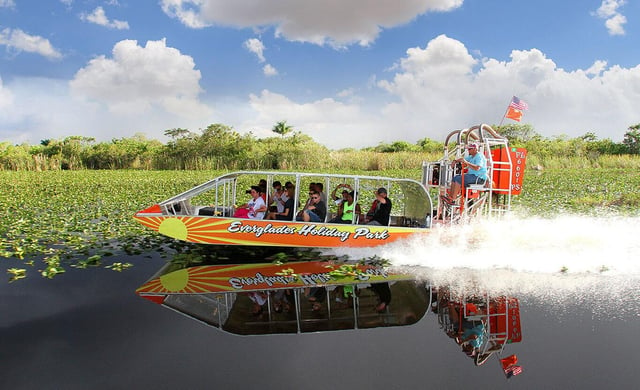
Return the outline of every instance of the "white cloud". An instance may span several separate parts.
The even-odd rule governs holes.
[[[260,0],[233,2],[226,0],[161,0],[162,9],[168,15],[176,18],[189,27],[199,28],[211,25],[218,25],[242,28],[252,28],[266,26],[275,26],[277,35],[289,40],[341,46],[357,43],[367,45],[375,40],[383,28],[390,28],[404,24],[429,11],[448,11],[460,6],[464,0],[385,0],[376,2],[374,7],[369,0],[331,1],[293,0]]]
[[[205,0],[162,0],[160,2],[162,9],[167,15],[178,19],[187,26],[193,28],[202,28],[211,25],[205,21],[200,14],[200,6],[201,8]]]
[[[246,40],[244,43],[244,47],[251,52],[256,55],[261,63],[265,62],[265,58],[263,54],[265,47],[261,40],[254,38],[253,38]]]
[[[15,3],[14,0],[0,0],[0,8],[13,8],[15,7]]]
[[[627,70],[618,66],[607,67],[605,61],[597,61],[587,69],[569,72],[557,67],[554,62],[537,49],[512,51],[510,61],[499,61],[491,58],[475,59],[461,42],[442,35],[429,42],[425,48],[408,48],[406,56],[400,59],[396,72],[390,79],[378,81],[378,85],[387,95],[384,100],[396,100],[390,103],[377,103],[369,97],[371,90],[358,97],[351,89],[346,95],[341,92],[338,96],[351,98],[347,103],[330,98],[307,102],[295,102],[284,95],[265,90],[261,94],[250,96],[250,104],[255,113],[252,118],[235,127],[241,130],[252,131],[266,137],[274,123],[284,118],[296,128],[311,136],[318,141],[333,148],[370,146],[383,142],[402,140],[413,142],[425,137],[441,140],[449,131],[481,123],[499,124],[512,96],[518,96],[529,104],[530,109],[524,113],[523,123],[530,123],[538,133],[548,137],[564,134],[571,137],[576,137],[592,131],[601,138],[610,138],[619,143],[629,126],[639,122],[636,107],[640,106],[640,65]],[[504,123],[514,123],[507,119]]]
[[[626,17],[617,10],[626,3],[626,0],[603,0],[601,5],[595,13],[596,16],[602,19],[605,19],[605,25],[610,35],[624,35],[625,33],[624,26],[627,21]]]
[[[266,64],[263,68],[263,72],[265,76],[269,77],[278,75],[278,72],[276,68],[269,64]]]
[[[99,6],[90,14],[81,14],[80,16],[81,20],[85,21],[113,29],[123,30],[124,29],[128,30],[129,26],[128,22],[124,21],[116,20],[110,21],[107,17],[103,8]]]
[[[201,76],[200,71],[195,69],[195,65],[191,57],[180,53],[177,49],[166,46],[165,39],[157,41],[148,41],[144,47],[138,46],[137,41],[131,40],[120,41],[113,47],[113,58],[100,56],[91,60],[87,66],[79,70],[70,84],[72,91],[76,94],[108,105],[113,112],[137,112],[146,110],[153,106],[159,106],[172,113],[183,116],[194,115],[207,115],[208,109],[198,101],[198,96],[202,91],[199,84]]]
[[[58,59],[62,58],[62,54],[52,46],[48,39],[43,38],[39,36],[30,35],[19,29],[14,29],[6,28],[0,31],[0,45],[5,45],[9,49],[19,52],[26,52],[39,54],[49,59]]]
[[[166,45],[165,41],[149,41],[143,48],[134,41],[120,41],[113,47],[113,55],[96,57],[79,71],[70,83],[58,80],[14,78],[0,85],[0,138],[36,143],[41,139],[80,135],[93,136],[100,140],[131,136],[138,131],[160,139],[162,130],[178,127],[196,130],[217,122],[230,125],[240,132],[251,131],[259,137],[273,136],[271,129],[276,122],[284,119],[296,129],[332,148],[373,146],[379,143],[400,140],[413,142],[425,137],[440,140],[452,130],[480,123],[499,124],[512,95],[516,95],[530,104],[521,122],[531,124],[537,132],[549,137],[564,134],[573,138],[592,131],[600,138],[609,138],[620,143],[628,127],[639,122],[637,108],[640,104],[640,66],[625,68],[598,60],[584,69],[565,71],[538,49],[512,51],[509,60],[474,57],[462,42],[442,35],[419,47],[409,48],[390,73],[375,76],[373,85],[345,85],[333,96],[309,100],[293,99],[285,93],[265,90],[252,94],[245,99],[225,95],[215,102],[216,113],[200,101],[200,74],[191,58]]]

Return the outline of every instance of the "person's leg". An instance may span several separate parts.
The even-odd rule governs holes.
[[[460,192],[461,187],[462,179],[461,175],[457,175],[453,177],[449,194],[449,199],[453,201],[455,201],[457,198]]]

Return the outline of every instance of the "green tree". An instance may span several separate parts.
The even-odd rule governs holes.
[[[626,145],[630,154],[640,154],[640,124],[633,125],[635,126],[630,126],[624,136],[623,144]]]
[[[540,136],[534,130],[534,128],[529,124],[506,124],[508,125],[496,126],[492,126],[499,134],[507,138],[511,143],[518,144],[522,144],[534,139]]]
[[[287,134],[293,131],[293,127],[287,124],[286,121],[280,121],[276,123],[272,129],[273,132],[282,136],[283,137]]]

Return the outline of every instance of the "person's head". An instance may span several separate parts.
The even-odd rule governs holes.
[[[285,188],[287,189],[293,187],[294,187],[293,183],[289,181],[288,180],[285,184]]]
[[[295,186],[292,184],[289,186],[286,185],[285,188],[287,192],[287,196],[290,198],[294,198],[295,196]]]
[[[467,149],[470,155],[474,155],[477,153],[478,145],[475,143],[471,143],[467,145]]]
[[[245,192],[248,193],[252,196],[253,199],[255,199],[260,196],[261,191],[262,191],[260,187],[258,186],[251,186],[251,188]]]
[[[282,185],[280,181],[274,181],[272,185],[272,186],[276,191],[280,191],[282,189]]]
[[[313,204],[320,202],[321,198],[319,192],[315,191],[311,191],[310,194],[311,199]]]
[[[322,192],[324,187],[323,184],[324,183],[319,182],[317,183],[315,183],[315,187],[316,191],[321,192]]]
[[[380,196],[385,197],[387,196],[387,192],[386,188],[382,187],[381,187],[375,192]]]
[[[312,192],[310,191],[315,191],[316,189],[316,183],[313,182],[309,184],[309,191]]]
[[[343,193],[343,196],[345,196],[345,200],[350,204],[354,201],[355,196],[355,192],[354,191],[350,191],[352,192]]]
[[[348,196],[349,192],[348,190],[343,190],[342,193],[342,198],[346,200]]]

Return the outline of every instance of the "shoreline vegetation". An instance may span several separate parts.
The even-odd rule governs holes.
[[[198,132],[181,129],[171,129],[164,132],[169,141],[164,144],[139,134],[129,138],[114,139],[108,142],[97,142],[92,137],[72,136],[60,140],[50,139],[42,140],[39,145],[0,143],[0,170],[20,171],[132,169],[153,170],[262,170],[267,169],[324,171],[331,170],[353,170],[376,171],[391,169],[416,169],[424,161],[440,160],[444,144],[425,137],[414,144],[402,140],[360,149],[349,148],[338,150],[330,150],[301,132],[296,132],[283,121],[274,126],[275,137],[257,138],[250,133],[242,135],[222,124],[214,124]],[[640,124],[630,127],[619,144],[607,139],[599,140],[592,132],[576,138],[561,137],[545,138],[537,134],[530,125],[516,125],[494,126],[497,132],[509,139],[511,147],[524,147],[528,152],[527,167],[539,169],[580,168],[607,168],[640,169]]]

